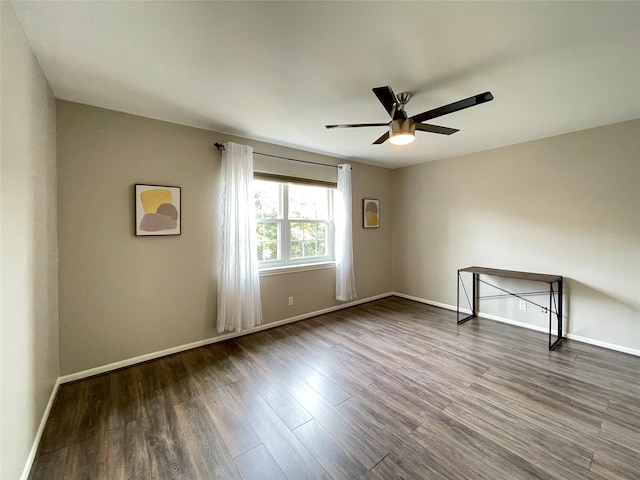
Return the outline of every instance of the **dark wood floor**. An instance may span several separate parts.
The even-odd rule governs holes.
[[[32,470],[30,479],[314,479],[318,478],[427,479],[640,479],[640,358],[566,340],[557,351],[547,352],[546,335],[482,319],[457,326],[452,312],[393,297],[150,362],[60,387]]]

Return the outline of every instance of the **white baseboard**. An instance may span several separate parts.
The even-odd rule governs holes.
[[[60,376],[56,381],[41,420],[29,454],[21,475],[19,480],[27,480],[29,476],[44,430],[47,422],[61,382]]]
[[[564,332],[564,337],[569,339],[612,350],[637,356],[640,356],[640,350],[601,341],[577,335],[570,333]],[[516,321],[495,315],[480,313],[480,317],[489,319],[508,324],[541,332],[548,333],[548,329],[535,325]],[[399,297],[438,307],[453,311],[456,311],[456,307],[454,306],[417,297],[397,292],[393,292],[392,294]],[[459,310],[467,315],[471,313],[470,309],[462,308]],[[552,330],[553,335],[557,335],[557,330]]]
[[[455,311],[457,309],[450,305],[442,303],[436,302],[418,297],[397,292],[392,292],[393,295],[399,297],[437,307]],[[460,312],[467,314],[471,314],[470,309],[460,308]]]
[[[614,344],[593,339],[569,333],[565,335],[569,339],[584,343],[590,344],[596,346],[620,352],[636,356],[640,356],[640,350]]]
[[[82,371],[66,375],[59,378],[59,383],[66,383],[86,378],[162,357],[192,349],[228,340],[234,338],[302,320],[350,307],[391,296],[391,291],[383,294],[377,295],[354,301],[341,304],[289,318],[264,324],[241,332],[235,332],[227,333],[206,339],[134,357],[105,365]]]

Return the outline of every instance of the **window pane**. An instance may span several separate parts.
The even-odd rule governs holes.
[[[291,244],[290,254],[291,258],[304,258],[302,244],[304,242],[298,241],[292,241]]]
[[[254,188],[256,219],[271,219],[282,218],[280,206],[280,184],[273,182],[254,180],[253,185]]]
[[[323,187],[308,186],[293,184],[289,184],[289,219],[312,220],[329,220],[329,212],[328,189]]]
[[[290,264],[310,263],[327,260],[333,252],[333,240],[331,233],[331,200],[333,192],[332,188],[269,181],[254,179],[255,204],[256,214],[257,254],[262,269]]]
[[[317,226],[318,230],[317,239],[317,255],[320,256],[329,255],[326,247],[327,243],[327,239],[328,233],[327,224],[322,223]]]
[[[326,223],[306,222],[291,222],[291,248],[290,250],[291,258],[301,258],[322,256],[327,255],[326,249],[328,228]]]
[[[303,242],[303,246],[304,254],[305,257],[312,256],[317,256],[317,253],[316,242],[312,240],[308,240]]]
[[[279,239],[279,224],[274,222],[257,222],[256,228],[257,232],[258,261],[273,260],[277,260],[279,257],[279,251],[278,247]]]

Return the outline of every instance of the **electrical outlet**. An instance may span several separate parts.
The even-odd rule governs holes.
[[[522,310],[526,310],[527,308],[527,302],[524,300],[520,300],[519,303],[519,309]]]
[[[289,296],[288,299],[288,304],[289,306],[293,306],[294,304],[294,298],[293,296]]]

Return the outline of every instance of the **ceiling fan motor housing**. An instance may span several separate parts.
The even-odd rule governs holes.
[[[390,136],[402,134],[415,134],[415,121],[410,118],[405,119],[399,119],[393,120],[390,124]]]

